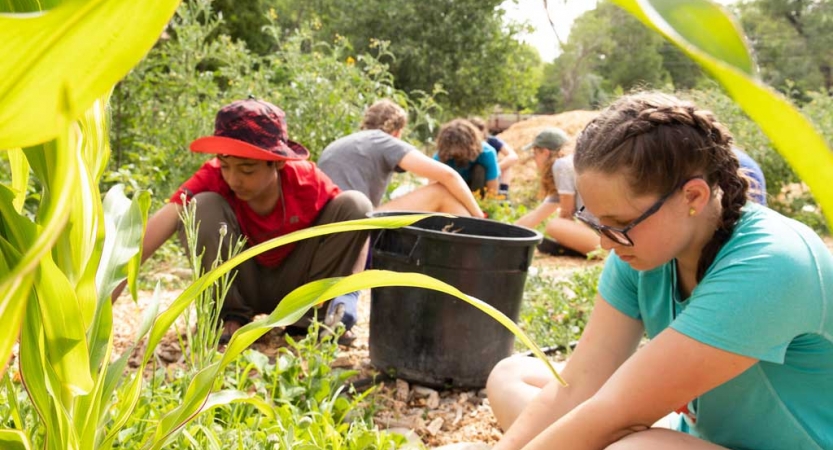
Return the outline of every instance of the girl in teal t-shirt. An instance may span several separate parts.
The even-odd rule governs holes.
[[[470,122],[464,119],[455,119],[442,126],[437,136],[437,152],[434,156],[435,160],[443,162],[460,174],[473,192],[494,195],[498,193],[500,170],[496,152],[494,148],[482,141],[482,136],[477,128]]]
[[[731,150],[731,135],[710,113],[666,94],[644,93],[621,98],[590,123],[579,137],[574,158],[578,187],[586,206],[576,216],[600,233],[602,247],[612,251],[602,274],[597,302],[581,340],[562,373],[569,386],[560,386],[537,359],[516,357],[502,361],[493,371],[487,386],[492,409],[506,433],[495,449],[523,448],[610,449],[833,449],[833,257],[818,236],[805,226],[746,200],[748,185]],[[676,411],[674,429],[659,428],[658,421]],[[636,351],[644,334],[651,340]]]

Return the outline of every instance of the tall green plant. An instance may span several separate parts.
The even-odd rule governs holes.
[[[116,185],[102,201],[98,186],[109,156],[106,99],[112,85],[147,49],[150,34],[158,33],[177,2],[153,2],[139,8],[129,1],[69,0],[42,14],[0,16],[0,51],[15,56],[0,63],[0,111],[18,110],[24,118],[37,108],[44,126],[13,120],[0,121],[0,147],[23,148],[24,163],[15,149],[11,188],[0,183],[0,310],[7,325],[0,338],[3,371],[19,329],[19,371],[41,427],[26,427],[19,410],[14,413],[13,430],[0,430],[0,442],[7,448],[28,448],[33,441],[48,449],[110,449],[136,407],[143,382],[143,370],[164,334],[193,300],[242,261],[279,245],[329,233],[408,225],[421,217],[371,219],[308,229],[253,247],[196,280],[165,312],[157,314],[158,301],[147,308],[137,340],[149,333],[146,352],[137,372],[125,376],[126,363],[133,347],[112,362],[113,336],[111,293],[126,276],[135,299],[135,280],[150,200],[148,192],[138,192],[131,202]],[[196,373],[178,406],[155,423],[155,434],[135,446],[159,449],[189,421],[205,409],[232,402],[260,403],[239,392],[213,392],[214,380],[249,344],[272,327],[295,322],[314,304],[341,294],[373,286],[400,285],[426,287],[446,291],[478,306],[519,334],[518,328],[496,310],[440,282],[416,274],[366,273],[343,279],[326,279],[303,286],[287,296],[268,318],[239,329],[222,358]],[[21,190],[31,171],[43,189],[33,219],[21,211]],[[100,60],[83,70],[85,59],[75,60],[71,71],[47,70],[38,78],[38,68],[57,69],[67,57],[53,49],[90,51]],[[31,53],[19,59],[13,45],[27,43],[19,47]],[[18,63],[31,72],[19,72]],[[54,112],[49,108],[51,101],[58,105]],[[7,3],[16,12],[18,3]],[[125,38],[116,45],[110,39]],[[87,40],[103,40],[91,46]]]
[[[833,187],[828,180],[833,179],[833,154],[822,137],[805,117],[786,99],[760,80],[755,71],[755,65],[741,31],[721,7],[709,0],[612,0],[618,5],[675,44],[720,83],[737,104],[755,121],[804,182],[811,188],[830,224],[833,217]]]

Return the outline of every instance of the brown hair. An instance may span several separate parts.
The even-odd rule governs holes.
[[[407,114],[404,109],[392,101],[387,99],[383,99],[372,104],[365,112],[361,125],[361,130],[367,130],[378,129],[390,134],[395,132],[404,128],[407,123]]]
[[[486,123],[481,117],[473,116],[467,119],[473,125],[477,128],[481,135],[481,140],[485,140],[488,136],[488,132]]]
[[[540,173],[540,190],[547,196],[553,196],[557,191],[556,186],[556,182],[552,168],[556,160],[563,155],[561,149],[555,150],[550,150],[542,147],[538,147],[548,152],[548,154]],[[534,151],[538,151],[536,147]]]
[[[576,173],[593,170],[608,174],[623,172],[634,194],[666,194],[692,176],[701,175],[713,189],[713,196],[717,188],[721,190],[722,215],[720,223],[712,238],[702,250],[697,271],[697,281],[701,280],[720,249],[729,238],[741,214],[741,209],[746,201],[748,182],[739,172],[739,162],[731,151],[732,135],[709,111],[699,109],[693,104],[662,93],[647,92],[621,97],[587,125],[578,138],[574,158]]]
[[[453,159],[458,166],[467,164],[476,159],[482,151],[482,140],[479,132],[472,123],[464,119],[454,119],[441,127],[437,137],[437,146],[439,158],[443,163]]]

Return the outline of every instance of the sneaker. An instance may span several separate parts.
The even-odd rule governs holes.
[[[563,245],[552,239],[545,237],[541,243],[536,246],[539,252],[555,256],[566,256],[586,258],[586,255]]]

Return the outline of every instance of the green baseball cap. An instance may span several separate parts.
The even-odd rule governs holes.
[[[539,147],[551,150],[559,150],[569,139],[565,132],[558,128],[553,127],[551,128],[547,128],[541,131],[534,139],[532,143],[530,143],[523,147],[523,150],[528,150],[534,147]]]

